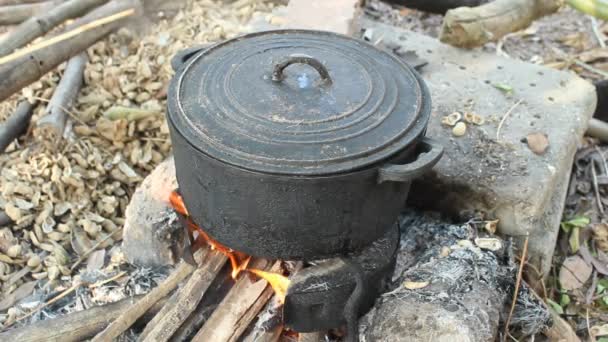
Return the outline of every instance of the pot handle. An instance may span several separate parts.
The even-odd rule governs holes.
[[[280,62],[275,65],[272,74],[272,80],[276,82],[281,82],[284,78],[283,72],[285,68],[292,64],[306,64],[314,68],[318,72],[321,77],[322,81],[327,84],[331,84],[332,80],[326,67],[318,60],[312,57],[304,55],[293,55],[288,57],[284,60]]]
[[[176,71],[180,69],[187,61],[189,59],[193,56],[200,51],[205,50],[213,44],[204,44],[182,50],[176,53],[171,60],[171,65],[173,70]]]
[[[421,175],[425,172],[433,167],[440,159],[444,151],[443,147],[435,141],[429,138],[425,137],[418,142],[416,149],[422,150],[415,161],[405,164],[387,164],[379,168],[378,183],[381,183],[386,181],[407,182]]]

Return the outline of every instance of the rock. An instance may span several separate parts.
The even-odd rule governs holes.
[[[373,29],[372,41],[382,38],[385,44],[402,46],[402,50],[412,50],[428,63],[420,72],[431,91],[433,111],[426,135],[439,141],[445,148],[444,156],[435,169],[435,173],[414,183],[408,200],[411,204],[433,209],[462,218],[464,213],[481,212],[489,219],[499,219],[498,230],[500,234],[516,237],[516,243],[522,243],[525,235],[530,234],[529,253],[532,263],[538,266],[545,276],[549,274],[552,256],[558,233],[574,154],[596,105],[596,93],[592,85],[571,73],[501,57],[476,50],[463,50],[446,45],[433,38],[362,18],[361,27]],[[441,124],[442,118],[456,111],[461,112],[473,112],[483,119],[483,125],[469,125],[465,136],[454,138],[450,131],[452,127]],[[543,132],[552,144],[539,156],[527,147],[525,138],[533,132]],[[504,121],[497,140],[497,128],[509,109],[521,100]],[[495,84],[506,84],[512,90],[508,93],[496,88]]]
[[[384,294],[376,302],[374,308],[360,320],[360,340],[365,342],[400,341],[496,341],[501,328],[500,324],[506,320],[512,298],[517,268],[512,261],[508,245],[496,251],[483,250],[473,244],[472,239],[475,235],[470,226],[449,224],[439,220],[435,216],[409,211],[401,220],[401,243],[394,275],[393,290]],[[523,283],[510,326],[511,334],[535,334],[543,330],[550,321],[550,314],[540,301],[533,299],[527,284]]]
[[[297,28],[330,31],[345,34],[350,34],[355,32],[353,22],[358,12],[361,0],[335,0],[331,1],[321,0],[290,0],[287,6],[286,18],[283,26],[291,28]]]
[[[180,245],[183,240],[183,230],[177,216],[169,204],[169,195],[177,186],[173,158],[170,157],[155,168],[153,172],[149,174],[135,191],[126,210],[123,237],[123,251],[128,261],[139,266],[154,267],[173,264],[181,257],[177,254],[180,249]]]

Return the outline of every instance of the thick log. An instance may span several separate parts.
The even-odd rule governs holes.
[[[193,342],[214,341],[237,341],[250,324],[270,299],[273,295],[273,290],[265,280],[252,281],[248,274],[242,274],[235,285],[198,332],[192,340]],[[259,268],[264,269],[268,265],[266,260],[260,259],[254,262],[251,268]],[[280,262],[276,262],[269,271],[273,272],[277,272],[281,269]]]
[[[8,146],[13,141],[26,130],[29,124],[35,105],[26,101],[22,101],[17,107],[14,113],[4,122],[0,124],[0,152],[3,152]]]
[[[491,0],[384,0],[387,2],[423,11],[434,13],[443,14],[448,10],[460,7],[473,7],[481,5],[490,1]]]
[[[524,29],[536,19],[555,12],[563,5],[563,0],[497,0],[477,7],[463,7],[450,10],[446,13],[442,25],[440,36],[440,40],[453,46],[469,48],[480,46],[490,41],[496,41],[509,33]]]
[[[162,298],[166,296],[177,287],[180,282],[192,274],[194,267],[182,261],[173,272],[159,286],[155,288],[138,301],[125,310],[108,326],[101,332],[92,339],[93,342],[110,341],[115,339],[130,327],[147,311],[157,302]]]
[[[27,20],[31,17],[36,15],[47,11],[58,5],[62,1],[58,0],[53,1],[46,1],[38,3],[24,4],[17,4],[5,6],[0,6],[0,25],[14,25],[19,24]]]
[[[90,24],[103,18],[125,13],[120,19],[108,22],[95,28],[80,32],[76,35],[47,46],[31,51],[0,64],[0,101],[4,100],[22,88],[34,82],[61,63],[84,50],[113,31],[123,26],[129,17],[125,11],[139,9],[139,1],[119,1],[111,2],[91,12],[67,27],[67,31]]]
[[[187,283],[180,289],[177,301],[167,310],[158,315],[161,318],[155,322],[150,322],[138,340],[139,341],[168,341],[194,310],[205,294],[207,290],[226,262],[227,257],[221,253],[216,251],[208,251],[207,255],[203,260],[202,264],[194,272]]]
[[[129,298],[113,303],[94,307],[81,311],[68,314],[52,319],[38,321],[29,325],[0,333],[0,341],[40,342],[51,341],[62,341],[66,342],[86,340],[100,331],[112,321],[117,316],[123,311],[127,309],[144,296],[142,295]],[[136,323],[138,325],[146,322],[159,311],[166,301],[162,300],[151,307]]]
[[[452,224],[442,221],[436,216],[409,211],[400,221],[401,241],[393,279],[392,290],[378,298],[374,307],[360,321],[360,341],[497,341],[500,323],[507,320],[514,295],[518,269],[512,258],[511,246],[498,238],[480,239],[476,228],[469,225]],[[550,321],[550,315],[541,301],[534,297],[531,289],[522,281],[518,294],[515,307],[510,323],[510,333],[517,338],[541,333]]]
[[[83,83],[83,73],[88,59],[87,54],[83,52],[71,58],[68,62],[60,83],[56,88],[45,110],[45,116],[41,117],[37,122],[34,131],[34,136],[48,138],[53,140],[62,138],[67,119],[67,115],[66,111],[71,108]]]

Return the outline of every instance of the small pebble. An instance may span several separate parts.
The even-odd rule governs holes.
[[[38,267],[40,265],[41,261],[40,257],[36,254],[33,255],[33,256],[28,259],[27,264],[29,267],[34,268]]]
[[[459,137],[465,135],[466,131],[466,124],[462,122],[458,122],[453,128],[452,131],[453,135]]]

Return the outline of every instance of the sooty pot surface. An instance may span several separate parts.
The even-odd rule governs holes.
[[[416,72],[397,58],[362,41],[331,33],[300,30],[283,30],[251,34],[187,53],[183,65],[178,66],[169,91],[168,114],[179,186],[192,219],[216,240],[232,248],[252,255],[285,259],[314,259],[333,256],[360,250],[382,236],[391,226],[405,203],[411,180],[431,168],[441,158],[442,148],[424,135],[430,112],[430,100],[426,86]]]

